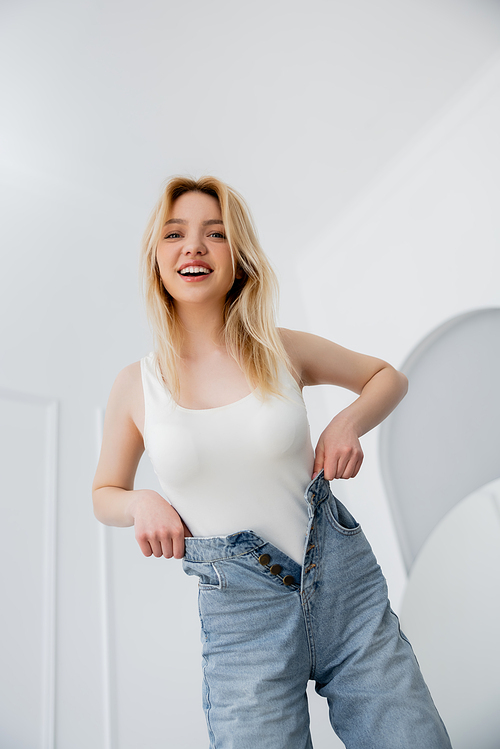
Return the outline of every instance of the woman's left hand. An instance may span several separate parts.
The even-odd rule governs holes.
[[[335,417],[325,429],[319,438],[315,453],[315,459],[312,478],[323,468],[325,480],[354,478],[361,467],[364,455],[357,435],[353,427],[348,420],[340,419]]]

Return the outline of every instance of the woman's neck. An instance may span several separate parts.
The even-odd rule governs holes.
[[[181,354],[183,359],[200,358],[224,347],[222,332],[224,323],[222,309],[218,306],[209,308],[199,305],[182,306],[177,306],[176,310],[183,333],[183,338]]]

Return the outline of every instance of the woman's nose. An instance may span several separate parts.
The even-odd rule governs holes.
[[[183,254],[204,254],[207,252],[207,248],[201,238],[197,237],[188,237],[183,249]]]

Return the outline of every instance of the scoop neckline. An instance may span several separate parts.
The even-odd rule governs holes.
[[[203,409],[192,409],[184,407],[179,404],[175,401],[169,392],[170,397],[177,408],[183,411],[188,412],[192,412],[197,413],[209,411],[218,411],[232,407],[244,402],[254,396],[258,389],[255,389],[247,395],[242,398],[228,404],[216,407],[211,407]],[[293,381],[295,388],[297,392],[303,401],[302,392],[298,384],[292,374],[288,373]]]
[[[256,391],[254,390],[242,398],[228,404],[220,406],[201,409],[193,409],[184,407],[177,403],[173,398],[171,394],[170,395],[171,398],[176,407],[181,410],[187,412],[201,413],[209,411],[218,411],[232,407],[237,405],[247,400],[253,396]]]

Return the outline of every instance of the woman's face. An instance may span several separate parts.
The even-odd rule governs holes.
[[[176,303],[181,304],[218,302],[222,306],[234,280],[233,266],[230,248],[226,237],[219,204],[216,198],[201,192],[187,192],[175,200],[164,227],[162,237],[157,247],[157,260],[163,284]]]

